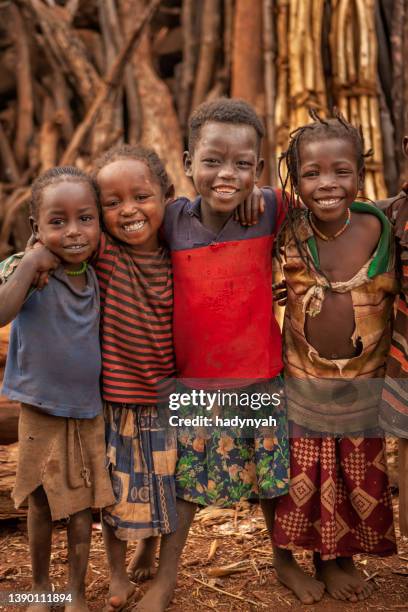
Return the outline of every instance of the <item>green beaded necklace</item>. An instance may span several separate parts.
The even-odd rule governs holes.
[[[85,262],[82,262],[81,267],[77,270],[69,270],[65,269],[65,273],[69,276],[78,276],[86,272],[88,265],[87,261],[83,261]]]

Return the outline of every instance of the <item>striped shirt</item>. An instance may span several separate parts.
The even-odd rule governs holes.
[[[100,283],[101,305],[102,381],[102,395],[105,400],[119,403],[148,405],[157,404],[171,388],[171,378],[175,376],[175,364],[173,350],[172,325],[173,307],[173,285],[170,261],[166,250],[161,247],[155,252],[135,252],[131,247],[113,240],[104,233],[101,240],[99,251],[94,265]]]
[[[402,438],[408,438],[408,183],[397,197],[378,203],[394,224],[395,231],[397,258],[397,267],[401,283],[401,290],[396,302],[396,310],[390,354],[388,359],[382,403],[380,413],[380,425],[389,432]]]

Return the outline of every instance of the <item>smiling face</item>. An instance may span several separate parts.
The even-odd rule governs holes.
[[[62,260],[65,268],[74,270],[79,268],[81,263],[91,257],[97,247],[100,235],[99,215],[95,195],[87,182],[61,181],[44,187],[38,212],[37,219],[31,219],[32,226],[35,237],[42,242],[45,246]]]
[[[208,122],[203,125],[192,155],[185,153],[185,169],[187,176],[192,177],[195,188],[202,198],[201,203],[202,217],[214,217],[226,220],[237,206],[251,194],[256,180],[262,171],[263,161],[258,158],[258,141],[255,129],[251,125],[216,122]]]
[[[330,138],[302,142],[299,147],[298,190],[303,203],[312,211],[315,218],[322,223],[343,223],[347,215],[347,210],[355,199],[358,191],[363,183],[363,172],[358,172],[356,155],[353,145],[349,140],[338,138]]]
[[[100,189],[103,219],[108,233],[115,238],[129,245],[138,250],[148,251],[155,250],[158,246],[158,231],[163,221],[166,201],[159,182],[154,178],[148,166],[142,161],[129,158],[121,159],[109,163],[100,170],[97,176],[97,181]]]

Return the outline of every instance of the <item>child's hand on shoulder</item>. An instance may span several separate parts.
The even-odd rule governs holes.
[[[53,254],[49,249],[39,242],[35,242],[35,244],[26,249],[22,262],[24,265],[32,266],[33,276],[32,285],[40,290],[48,284],[49,273],[56,269],[60,264],[60,259]]]
[[[255,185],[252,192],[245,201],[241,203],[234,213],[234,219],[239,222],[244,226],[249,226],[256,225],[259,219],[259,215],[263,215],[265,208],[265,203],[261,189],[260,189]]]

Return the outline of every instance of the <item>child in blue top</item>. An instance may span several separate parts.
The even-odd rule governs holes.
[[[19,424],[19,455],[13,499],[18,508],[28,496],[28,533],[33,573],[33,589],[39,596],[39,602],[29,606],[30,611],[43,612],[51,607],[40,595],[51,591],[49,569],[53,520],[68,518],[68,559],[69,573],[68,592],[72,599],[65,607],[66,611],[82,612],[88,610],[85,598],[85,580],[91,536],[91,507],[105,507],[113,502],[113,495],[105,463],[104,427],[99,382],[101,363],[99,340],[99,289],[94,271],[87,266],[87,260],[97,248],[100,232],[97,193],[90,177],[72,166],[50,169],[33,183],[30,220],[37,243],[34,248],[9,258],[0,265],[0,325],[4,326],[14,318],[2,392],[9,397],[22,403]],[[41,292],[31,287],[45,285]]]

